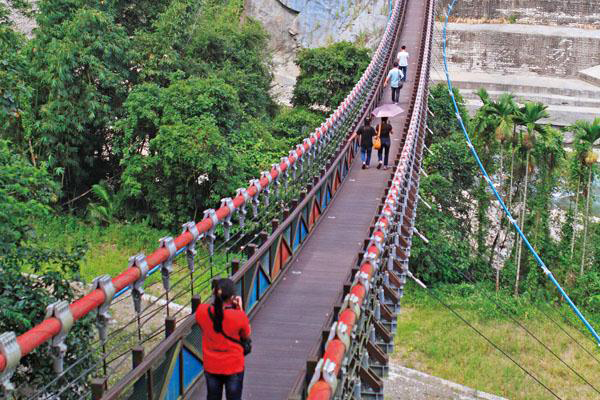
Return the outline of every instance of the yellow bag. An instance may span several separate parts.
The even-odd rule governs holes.
[[[381,129],[381,124],[378,125],[377,135],[374,137],[373,138],[373,147],[375,150],[379,150],[381,147],[381,141],[380,137]]]

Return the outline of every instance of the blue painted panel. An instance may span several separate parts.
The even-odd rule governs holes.
[[[262,297],[263,294],[269,286],[270,284],[269,279],[268,281],[267,277],[262,270],[259,270],[258,274],[259,284],[259,297]]]
[[[293,251],[295,251],[298,247],[300,244],[302,240],[302,229],[301,227],[302,223],[300,220],[299,225],[301,225],[297,227],[296,232],[293,248]]]
[[[256,280],[255,280],[251,289],[250,289],[247,307],[247,311],[250,311],[256,303],[258,298],[257,293]]]
[[[177,400],[181,392],[180,383],[180,370],[179,366],[180,364],[180,360],[178,356],[177,358],[174,369],[169,382],[168,389],[166,395],[165,400]]]
[[[306,238],[307,234],[308,236],[308,231],[305,224],[301,221],[300,222],[300,229],[302,236],[301,235],[302,241]]]
[[[268,251],[266,251],[261,260],[261,263],[263,267],[266,271],[269,271],[270,269],[270,252]]]
[[[243,296],[242,289],[242,281],[240,280],[236,283],[235,287],[236,295]]]
[[[291,242],[291,226],[292,225],[288,226],[284,233],[284,238],[285,238],[287,243],[290,244]]]
[[[183,348],[184,378],[184,388],[187,389],[192,382],[201,374],[203,370],[203,366],[201,362],[194,354],[187,350],[188,349]]]

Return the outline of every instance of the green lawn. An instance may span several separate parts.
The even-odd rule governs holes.
[[[87,243],[88,249],[81,264],[81,278],[88,283],[95,277],[102,274],[108,274],[113,277],[124,271],[127,267],[129,257],[143,251],[147,255],[153,252],[158,246],[158,240],[162,237],[170,235],[175,237],[181,232],[156,229],[142,223],[115,223],[106,227],[96,226],[72,216],[54,216],[46,220],[38,221],[35,226],[36,240],[40,246],[58,249],[70,249],[79,243]],[[180,255],[175,261],[174,270],[181,270],[171,276],[171,285],[181,279],[181,283],[173,289],[175,294],[185,289],[189,284],[187,264],[184,255]],[[202,278],[197,281],[208,279],[211,275],[211,270],[206,249],[199,243],[197,247],[198,255],[196,259],[197,274],[202,274]],[[214,254],[212,274],[217,274],[234,256],[232,255]],[[146,280],[146,288],[161,279],[161,274],[157,272]],[[161,284],[150,287],[147,291],[152,294],[159,295],[163,292]],[[175,300],[181,304],[188,304],[190,296],[186,294]]]
[[[548,399],[554,397],[448,310],[411,285],[403,299],[403,308],[398,320],[397,345],[393,359],[402,365],[494,394],[513,399]],[[497,308],[484,300],[485,296],[480,292],[472,296],[443,296],[459,313],[563,399],[594,399],[600,396],[523,330],[506,317],[497,313]],[[516,313],[520,322],[566,362],[595,386],[600,388],[600,364],[583,350],[557,327],[534,306],[523,300],[516,305],[509,299],[512,308]],[[600,360],[600,352],[595,345],[577,329],[567,326],[562,317],[568,310],[548,310],[554,320],[560,321],[567,331]]]

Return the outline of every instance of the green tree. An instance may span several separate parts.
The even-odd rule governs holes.
[[[43,164],[36,167],[14,150],[9,141],[0,140],[0,250],[7,250],[21,244],[27,237],[27,233],[31,230],[30,226],[31,220],[48,214],[51,210],[51,206],[57,199],[59,192],[57,186]]]
[[[334,110],[355,85],[370,62],[369,51],[349,42],[339,42],[327,47],[312,49],[304,49],[299,52],[296,62],[300,69],[300,73],[298,77],[294,88],[292,102],[296,106],[302,106],[310,108],[316,108],[328,111]]]
[[[539,124],[539,120],[548,117],[547,106],[541,103],[527,102],[521,107],[519,111],[517,123],[526,128],[526,132],[521,141],[521,148],[526,152],[525,163],[525,173],[521,212],[519,225],[524,232],[525,230],[525,216],[527,209],[527,195],[529,188],[529,175],[534,169],[535,165],[530,156],[536,141],[536,135],[545,129]],[[515,295],[519,296],[519,284],[522,250],[522,240],[519,236],[517,251],[517,262],[515,284]]]
[[[580,163],[581,169],[587,169],[587,188],[584,223],[584,230],[580,271],[580,275],[584,275],[584,268],[586,260],[586,248],[589,223],[589,216],[593,177],[595,172],[595,165],[598,159],[596,154],[593,149],[593,145],[600,137],[600,118],[596,118],[593,122],[581,121],[577,121],[574,127],[576,133],[574,145],[576,156]]]
[[[296,107],[292,108],[283,108],[281,112],[277,114],[272,123],[273,137],[285,139],[290,147],[300,142],[305,138],[321,124],[324,117],[320,114],[301,107]]]
[[[115,120],[120,114],[121,106],[126,96],[131,76],[127,54],[129,41],[125,30],[114,22],[112,15],[103,9],[101,4],[92,5],[76,0],[43,0],[39,3],[38,26],[35,36],[28,44],[24,51],[30,62],[28,79],[33,90],[31,124],[24,129],[32,131],[35,157],[48,161],[50,168],[62,172],[62,184],[64,192],[69,197],[105,177],[115,165],[109,146],[109,139],[115,135],[114,126]]]

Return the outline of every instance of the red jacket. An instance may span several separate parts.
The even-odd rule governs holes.
[[[202,332],[202,346],[204,366],[205,371],[214,374],[231,375],[244,371],[244,358],[242,346],[227,339],[220,333],[214,332],[213,323],[208,313],[209,307],[214,316],[214,309],[212,305],[208,304],[201,304],[196,311],[196,320]],[[227,308],[224,310],[223,331],[230,337],[238,340],[242,337],[249,338],[251,333],[250,325],[248,318],[243,310]]]

